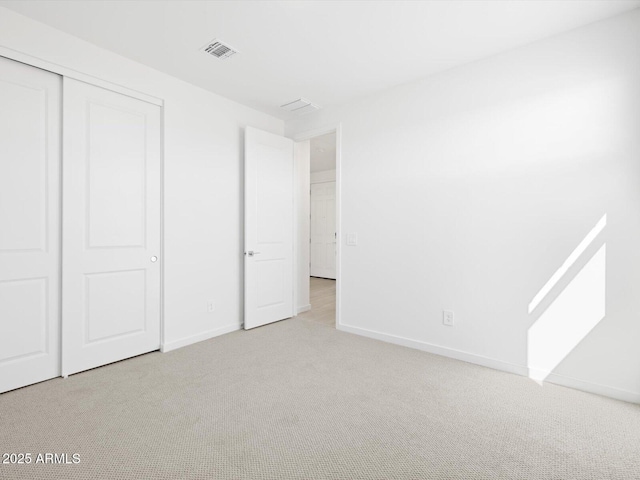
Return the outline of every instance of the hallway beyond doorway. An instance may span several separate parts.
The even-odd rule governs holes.
[[[298,315],[298,318],[309,320],[335,327],[336,284],[335,280],[322,278],[310,277],[310,298],[311,310]]]

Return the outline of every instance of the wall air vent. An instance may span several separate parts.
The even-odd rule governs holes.
[[[239,52],[232,47],[216,39],[214,39],[202,48],[201,50],[205,53],[219,59],[226,59]]]
[[[319,110],[320,107],[301,97],[300,99],[281,105],[280,109],[281,108],[287,111],[298,114],[309,113],[313,111]]]

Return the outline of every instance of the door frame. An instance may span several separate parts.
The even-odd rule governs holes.
[[[334,132],[336,133],[336,215],[336,231],[338,240],[336,244],[336,303],[335,307],[336,311],[336,327],[338,330],[341,325],[341,298],[342,300],[341,288],[342,282],[341,278],[342,232],[341,209],[342,187],[342,174],[341,170],[342,160],[342,122],[336,122],[317,129],[304,131],[294,135],[291,137],[294,142],[299,142],[311,139],[315,137]],[[297,221],[293,232],[297,231]],[[298,266],[296,262],[295,266],[297,275]]]
[[[149,103],[160,107],[160,250],[160,319],[160,351],[165,353],[165,300],[164,296],[165,288],[165,210],[164,206],[165,192],[165,116],[164,99],[151,95],[69,68],[17,50],[0,45],[0,56],[43,70],[59,75],[64,79],[65,77],[77,80]],[[64,141],[64,131],[61,127],[61,150],[60,175],[64,167],[64,152],[62,148]],[[62,330],[62,287],[59,292],[60,312],[60,333]],[[60,338],[60,361],[62,361],[63,342],[61,333]],[[62,286],[62,263],[59,274],[61,288]],[[60,238],[63,239],[62,222],[60,222]],[[64,117],[64,110],[61,108],[61,123]],[[59,249],[62,253],[62,242]],[[61,215],[63,206],[61,202]]]
[[[0,45],[0,56],[66,77],[72,78],[83,82],[135,98],[150,103],[157,105],[163,108],[164,104],[164,100],[154,96],[116,84],[106,80],[66,67],[62,65],[47,61],[41,58],[12,49]]]

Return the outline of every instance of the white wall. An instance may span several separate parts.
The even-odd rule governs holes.
[[[243,127],[249,125],[282,135],[284,125],[282,121],[238,104],[78,39],[0,7],[0,46],[8,48],[136,90],[164,99],[164,153],[165,283],[165,347],[173,348],[241,327],[242,315],[243,161]],[[208,300],[215,300],[216,310],[211,313],[206,312]]]
[[[385,92],[339,109],[328,109],[287,123],[287,133],[292,136],[342,123],[341,167],[342,235],[357,232],[359,246],[342,248],[341,328],[526,375],[533,349],[539,353],[561,341],[565,357],[547,380],[640,402],[640,135],[640,9],[629,13]],[[606,213],[607,225],[530,315],[529,303]],[[606,315],[584,339],[570,338],[576,327],[592,321],[589,303],[606,297]],[[530,344],[528,330],[535,324],[547,326],[547,344]],[[604,260],[596,251],[606,243],[606,291],[601,289],[595,260]],[[455,327],[442,326],[442,309],[455,311]]]
[[[296,206],[296,219],[295,223],[296,239],[295,243],[296,254],[295,300],[296,314],[310,310],[310,270],[309,265],[310,237],[310,219],[309,215],[310,207],[310,139],[294,143],[294,154],[296,182],[295,202]]]

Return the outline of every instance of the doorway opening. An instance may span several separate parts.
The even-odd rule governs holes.
[[[337,153],[336,130],[309,139],[309,193],[308,210],[309,226],[308,230],[309,246],[308,250],[309,280],[309,301],[310,309],[300,314],[300,318],[332,326],[336,326],[336,294],[337,250],[338,235],[337,216],[336,161]]]

